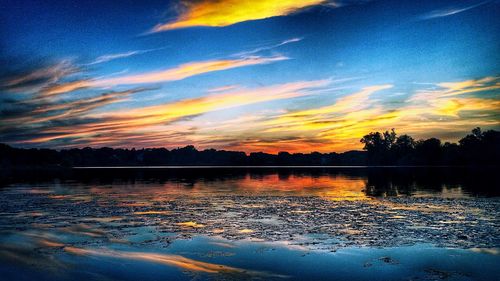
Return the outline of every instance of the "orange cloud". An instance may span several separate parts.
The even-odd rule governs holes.
[[[104,79],[82,80],[47,86],[40,93],[41,97],[49,97],[74,91],[79,89],[92,87],[97,88],[107,88],[119,85],[146,84],[155,83],[175,81],[184,79],[189,77],[206,73],[247,66],[267,64],[288,59],[287,57],[283,56],[262,57],[256,56],[251,56],[242,58],[234,59],[216,60],[186,63],[170,69],[116,77]]]
[[[499,100],[470,94],[496,90],[495,78],[487,78],[452,83],[440,83],[440,89],[429,91],[418,91],[397,107],[392,107],[385,103],[383,99],[375,99],[371,97],[374,92],[391,88],[391,85],[384,85],[367,87],[358,92],[342,97],[331,105],[289,112],[277,112],[269,114],[262,112],[225,121],[214,126],[209,126],[209,123],[202,123],[207,126],[197,131],[207,141],[204,146],[212,146],[249,151],[264,151],[274,153],[280,151],[300,152],[319,151],[323,152],[352,150],[361,148],[359,140],[362,136],[372,131],[378,131],[396,128],[401,133],[408,133],[418,138],[434,136],[440,137],[447,141],[456,141],[448,137],[454,133],[464,134],[474,126],[489,127],[500,125],[495,115],[500,109]]]
[[[200,1],[183,1],[184,10],[176,20],[155,26],[152,31],[157,32],[175,29],[199,26],[222,27],[245,21],[263,19],[278,16],[282,16],[290,14],[304,8],[325,3],[325,0],[303,0],[299,1],[293,0],[264,0],[260,1],[244,0],[218,0],[216,1],[206,0]]]
[[[198,148],[211,148],[274,152],[282,151],[299,152],[319,151],[324,152],[360,149],[359,139],[369,132],[395,128],[401,133],[412,134],[415,138],[435,136],[447,141],[455,141],[451,136],[462,135],[475,126],[490,128],[500,125],[496,113],[500,111],[500,101],[494,96],[484,92],[493,92],[498,88],[497,78],[488,77],[480,79],[437,84],[432,87],[410,93],[407,99],[389,103],[387,99],[379,97],[389,92],[393,85],[377,85],[363,88],[356,92],[338,98],[334,103],[314,108],[305,108],[298,98],[293,106],[303,109],[288,111],[277,103],[267,104],[259,111],[250,112],[242,107],[258,103],[288,99],[310,95],[320,95],[336,89],[330,87],[335,81],[329,80],[301,81],[251,89],[246,89],[241,86],[227,86],[209,91],[206,96],[139,108],[98,113],[91,110],[97,106],[122,100],[124,96],[119,94],[65,104],[48,105],[31,110],[32,115],[23,115],[24,120],[10,120],[9,124],[16,122],[29,123],[32,133],[19,136],[17,143],[40,144],[48,141],[60,148],[78,147],[84,145],[122,147],[176,147],[194,143]],[[75,125],[47,125],[47,121],[63,119],[76,120]],[[374,97],[380,91],[385,91]]]
[[[264,57],[255,56],[249,57],[235,59],[218,60],[198,62],[183,64],[174,68],[161,71],[151,72],[140,74],[106,79],[96,80],[91,83],[94,86],[109,86],[120,85],[137,84],[154,83],[181,80],[196,75],[246,66],[263,64],[267,64],[278,61],[286,60],[289,58],[282,56]]]
[[[292,83],[282,84],[254,89],[247,89],[219,94],[215,94],[198,98],[182,100],[175,102],[123,111],[118,111],[107,113],[86,115],[85,117],[96,121],[72,127],[50,127],[40,131],[48,135],[24,141],[26,143],[35,143],[56,140],[62,138],[88,138],[92,144],[93,136],[103,132],[114,136],[114,141],[122,144],[127,140],[123,138],[117,138],[118,135],[139,135],[145,139],[149,139],[149,135],[153,132],[152,129],[165,130],[161,126],[187,117],[194,116],[214,111],[263,102],[297,97],[309,94],[308,90],[316,88],[323,87],[329,84],[330,80],[319,80],[315,81],[304,81]]]
[[[40,97],[45,97],[43,98],[51,97],[57,95],[62,94],[91,86],[91,82],[87,80],[76,80],[78,81],[69,82],[61,84],[57,84],[48,86],[40,91]]]

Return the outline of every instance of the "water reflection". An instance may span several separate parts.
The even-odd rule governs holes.
[[[160,168],[138,169],[79,169],[60,171],[33,170],[21,171],[0,171],[0,188],[16,183],[35,183],[78,184],[90,187],[94,185],[101,189],[119,186],[123,188],[138,188],[154,186],[160,188],[182,188],[186,190],[201,191],[208,188],[210,192],[218,191],[225,192],[245,191],[250,192],[285,192],[299,194],[322,194],[333,197],[361,199],[368,196],[425,196],[425,195],[450,197],[481,196],[500,196],[500,177],[496,176],[494,168],[432,168],[417,167],[413,168],[259,168],[246,168],[164,169]],[[32,187],[30,193],[46,193],[50,191]],[[55,196],[64,199],[64,195],[60,194]],[[84,200],[89,198],[78,198]]]
[[[466,169],[387,169],[130,169],[74,170],[67,173],[40,171],[13,173],[2,176],[0,192],[0,260],[9,267],[0,265],[0,273],[16,273],[16,263],[37,270],[75,273],[75,264],[85,263],[90,269],[78,270],[82,281],[100,272],[102,279],[109,279],[109,272],[100,268],[99,261],[108,264],[124,262],[151,270],[151,264],[181,270],[181,274],[160,268],[166,279],[185,280],[184,272],[191,274],[228,275],[237,279],[279,279],[286,276],[300,280],[300,274],[287,268],[275,269],[274,265],[285,264],[289,257],[277,256],[274,264],[239,263],[242,257],[253,257],[258,260],[263,253],[254,247],[251,254],[243,243],[257,243],[266,249],[285,248],[287,254],[300,256],[320,252],[334,253],[355,247],[368,248],[395,248],[405,245],[432,245],[438,248],[470,248],[466,255],[497,255],[500,244],[500,200],[494,196],[498,196],[498,181],[492,172]],[[385,256],[373,256],[357,266],[373,270],[379,265],[396,266],[392,258]],[[211,237],[193,246],[187,246],[178,251],[172,250],[183,241],[196,241],[201,237]],[[135,279],[115,272],[119,277],[110,279]],[[73,280],[53,276],[47,279]],[[436,269],[429,269],[433,275]]]

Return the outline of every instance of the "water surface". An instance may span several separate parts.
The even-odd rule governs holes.
[[[58,171],[36,171],[4,174],[1,179],[0,198],[0,276],[18,280],[97,280],[279,280],[375,280],[489,280],[500,275],[500,234],[498,181],[491,170],[436,168],[377,168],[339,168],[183,169],[80,169],[62,173]]]

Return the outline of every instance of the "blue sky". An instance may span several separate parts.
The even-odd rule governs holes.
[[[370,131],[391,129],[419,137],[435,136],[452,142],[475,126],[499,129],[500,1],[494,1],[284,1],[243,1],[229,0],[205,1],[5,1],[0,2],[0,41],[1,59],[7,67],[1,72],[0,141],[18,146],[60,148],[90,146],[135,147],[174,147],[193,144],[201,148],[209,147],[250,151],[342,151],[360,148],[359,138]]]

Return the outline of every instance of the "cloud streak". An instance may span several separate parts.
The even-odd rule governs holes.
[[[464,12],[470,10],[488,3],[492,1],[484,1],[482,2],[468,6],[459,6],[451,7],[444,9],[434,10],[420,17],[421,20],[428,20],[432,19],[445,17],[450,16]]]
[[[140,84],[166,82],[180,80],[193,76],[211,72],[226,70],[240,67],[256,65],[268,64],[279,61],[287,60],[289,57],[281,56],[264,57],[256,56],[242,58],[205,61],[183,64],[177,67],[160,71],[149,72],[141,74],[118,77],[106,79],[91,81],[90,85],[99,87],[106,86]]]
[[[215,1],[205,0],[200,1],[181,1],[181,13],[176,20],[166,23],[159,24],[152,29],[152,32],[157,32],[175,29],[199,26],[220,27],[226,26],[245,21],[263,19],[278,16],[282,16],[287,15],[308,7],[327,3],[327,0],[304,0],[300,1],[292,0],[266,0],[260,1],[238,0],[219,0]]]
[[[0,90],[9,93],[32,93],[38,91],[42,88],[59,81],[63,78],[75,73],[79,71],[77,67],[73,66],[71,62],[67,60],[64,60],[58,63],[34,69],[30,71],[22,71],[19,73],[11,73],[0,79]]]
[[[86,79],[56,84],[51,84],[45,87],[40,93],[42,97],[49,97],[66,93],[85,88],[107,88],[122,85],[130,85],[147,84],[167,82],[182,80],[194,76],[219,71],[248,66],[268,64],[289,59],[289,57],[278,55],[269,57],[253,56],[231,59],[227,59],[204,61],[194,62],[183,64],[173,68],[130,75],[126,75],[109,78],[93,79]]]
[[[404,133],[408,133],[418,137],[438,136],[447,140],[453,135],[462,135],[475,126],[490,127],[500,126],[497,115],[500,110],[500,101],[490,95],[500,88],[496,77],[485,77],[485,78],[453,82],[448,82],[426,85],[430,90],[423,89],[417,90],[408,98],[393,106],[385,100],[373,97],[375,93],[385,94],[391,90],[391,85],[381,85],[366,87],[360,91],[340,97],[334,104],[314,108],[282,112],[267,113],[263,112],[240,117],[200,129],[197,133],[206,141],[202,146],[251,151],[265,151],[274,153],[284,150],[292,152],[323,151],[321,152],[342,151],[361,148],[359,140],[362,136],[372,131],[395,128]]]
[[[255,54],[261,52],[271,50],[279,47],[285,45],[301,41],[303,40],[303,38],[299,38],[298,37],[294,38],[288,39],[276,44],[269,46],[267,46],[256,48],[252,50],[238,53],[233,56],[240,56],[244,57]]]
[[[214,94],[198,98],[182,100],[164,104],[120,111],[116,111],[105,113],[99,113],[87,114],[81,117],[76,124],[59,126],[53,124],[39,129],[37,134],[29,138],[19,141],[23,143],[40,143],[65,139],[87,139],[91,144],[99,140],[100,136],[105,134],[112,137],[117,145],[127,144],[127,136],[149,140],[155,140],[151,133],[164,132],[165,126],[177,121],[215,111],[259,103],[292,98],[308,95],[311,90],[329,85],[330,80],[318,80],[316,81],[302,81],[252,89],[243,89],[220,94]],[[39,120],[32,120],[31,124],[47,121],[41,117]]]
[[[179,80],[199,74],[245,66],[270,63],[288,58],[279,56],[271,57],[250,56],[231,59],[194,62],[164,70],[105,78],[90,78],[64,82],[78,73],[71,64],[62,63],[6,77],[0,86],[7,94],[3,99],[0,109],[0,134],[4,142],[26,146],[46,146],[65,148],[86,146],[139,147],[168,146],[172,147],[194,144],[201,148],[215,148],[275,152],[286,150],[293,152],[322,151],[342,151],[360,148],[359,138],[370,131],[383,130],[394,127],[419,137],[434,136],[449,136],[455,133],[463,133],[475,126],[490,127],[499,126],[500,102],[495,94],[500,88],[499,77],[490,76],[477,79],[429,84],[420,84],[410,93],[403,95],[392,95],[394,85],[372,85],[345,95],[345,87],[333,88],[331,84],[348,81],[344,79],[300,81],[246,89],[243,85],[228,85],[202,91],[203,96],[148,106],[129,102],[125,107],[112,107],[107,111],[103,111],[103,107],[121,102],[128,102],[133,95],[150,89],[138,88],[116,91],[114,86],[151,84]],[[314,95],[320,96],[330,94],[341,90],[343,95],[330,104],[310,107],[310,101],[300,99],[294,100],[294,110],[288,110],[279,101]],[[253,104],[275,102],[261,107],[267,110],[248,112]],[[387,99],[396,99],[398,104],[393,104]],[[82,90],[71,95],[64,95],[76,90]],[[24,92],[19,89],[29,89]]]

